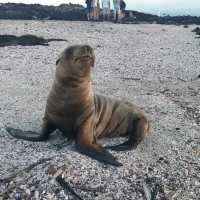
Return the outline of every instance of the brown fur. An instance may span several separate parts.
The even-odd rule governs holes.
[[[50,133],[57,129],[63,132],[64,135],[70,139],[75,140],[77,149],[80,152],[98,160],[113,165],[120,166],[121,164],[104,148],[97,143],[97,138],[108,137],[116,137],[121,136],[130,138],[124,143],[119,145],[106,147],[115,150],[126,150],[134,148],[139,144],[148,133],[150,126],[149,122],[138,107],[128,102],[124,102],[116,100],[99,95],[94,95],[92,90],[91,75],[91,69],[94,65],[95,58],[93,50],[90,46],[77,46],[79,45],[69,47],[62,53],[57,62],[56,76],[51,90],[48,97],[45,114],[43,120],[42,130],[39,136],[32,132],[22,132],[22,131],[7,127],[7,129],[12,135],[16,137],[33,141],[40,141],[48,139]]]

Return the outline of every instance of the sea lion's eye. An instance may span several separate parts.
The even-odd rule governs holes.
[[[56,65],[58,65],[60,61],[60,58],[58,58],[56,62]]]
[[[64,53],[65,57],[69,59],[69,58],[73,58],[73,49],[69,48],[67,49],[66,49]]]

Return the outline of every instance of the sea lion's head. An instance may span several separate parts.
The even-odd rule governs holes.
[[[66,48],[58,60],[57,59],[56,65],[61,66],[64,68],[64,73],[66,73],[68,75],[73,75],[82,77],[85,76],[89,75],[92,67],[94,67],[95,58],[94,51],[89,45],[74,45],[67,48]]]

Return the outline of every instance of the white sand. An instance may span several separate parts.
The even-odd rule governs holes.
[[[0,180],[12,174],[43,158],[54,157],[51,161],[37,166],[28,173],[18,175],[8,184],[0,184],[0,193],[8,192],[8,199],[13,199],[16,194],[25,198],[32,196],[36,199],[73,199],[71,195],[65,195],[62,189],[56,182],[52,182],[46,170],[51,166],[58,167],[66,164],[61,171],[65,172],[66,180],[79,189],[75,190],[85,199],[113,199],[117,200],[128,199],[144,199],[144,181],[151,190],[157,183],[159,190],[158,199],[177,199],[181,200],[198,199],[200,192],[200,177],[199,173],[200,167],[200,102],[200,79],[195,79],[200,73],[200,39],[195,39],[195,35],[191,31],[193,27],[185,29],[181,26],[151,25],[124,25],[108,23],[71,22],[61,21],[8,21],[2,20],[0,24],[0,34],[33,34],[47,38],[58,38],[67,39],[69,42],[51,42],[49,46],[21,47],[23,46],[0,48],[0,150]],[[153,124],[153,134],[144,141],[136,150],[118,153],[112,152],[124,165],[120,168],[107,166],[75,152],[72,145],[63,144],[63,136],[53,136],[47,143],[35,143],[14,139],[5,131],[4,126],[8,125],[26,130],[39,131],[47,96],[54,77],[56,57],[67,46],[72,44],[89,44],[96,49],[96,64],[94,76],[94,90],[100,93],[122,99],[127,99],[143,107]],[[83,187],[92,188],[95,192],[83,191]],[[101,141],[104,145],[108,141]]]

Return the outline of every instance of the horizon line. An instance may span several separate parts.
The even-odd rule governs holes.
[[[194,14],[186,12],[186,11],[177,10],[173,10],[169,11],[170,8],[164,8],[167,10],[163,10],[163,8],[151,9],[147,8],[142,9],[138,8],[129,8],[125,10],[127,10],[140,12],[144,13],[149,14],[160,16],[166,16],[164,15],[175,16],[193,16],[200,17],[200,14],[198,11],[199,14],[195,13],[196,11],[197,13],[196,8],[192,8],[191,11],[193,11]],[[7,1],[9,2],[0,2],[0,6],[2,4],[17,4],[34,5],[52,6],[53,6],[70,5],[68,4],[76,5],[80,5],[84,7],[86,7],[85,4],[79,3],[67,2],[69,3],[62,3],[58,5],[52,4],[43,4],[42,2],[34,3],[18,2],[13,2]]]

